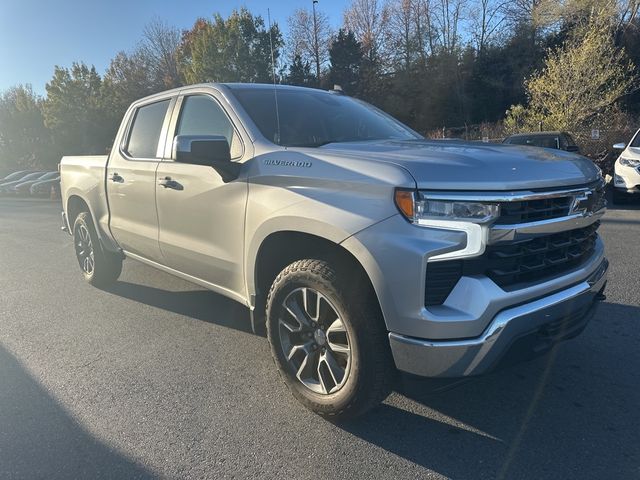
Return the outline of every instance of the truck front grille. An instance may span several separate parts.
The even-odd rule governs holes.
[[[508,291],[519,289],[534,283],[540,283],[567,272],[578,267],[590,258],[594,252],[599,221],[589,226],[512,243],[488,246],[483,255],[472,259],[428,263],[425,300],[427,306],[439,305],[444,302],[462,276],[484,275],[492,279],[498,286]]]
[[[481,258],[470,260],[466,266],[465,271],[483,272],[502,288],[508,290],[517,288],[520,284],[539,282],[577,267],[592,255],[594,250],[599,221],[587,227],[531,239],[511,244],[490,246]]]
[[[563,217],[568,215],[573,198],[568,196],[566,197],[558,197],[524,201],[508,202],[501,203],[501,214],[497,223],[504,225],[512,225],[519,224]]]
[[[574,200],[574,196],[569,195],[565,196],[549,197],[531,200],[527,200],[510,202],[502,202],[500,206],[501,212],[499,219],[496,223],[502,225],[513,225],[552,219],[564,217],[570,214],[571,206]],[[594,185],[590,200],[592,203],[592,211],[596,211],[604,206],[605,198],[605,189],[603,184]]]

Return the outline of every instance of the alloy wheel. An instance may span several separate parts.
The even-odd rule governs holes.
[[[95,263],[94,250],[89,232],[86,226],[81,224],[76,227],[75,244],[76,255],[80,266],[83,272],[87,275],[92,275],[95,267]]]
[[[278,322],[280,343],[284,356],[296,378],[305,386],[312,391],[319,394],[333,394],[342,388],[348,379],[352,355],[349,334],[339,313],[330,300],[319,292],[311,288],[303,287],[294,290],[286,296],[283,302]]]

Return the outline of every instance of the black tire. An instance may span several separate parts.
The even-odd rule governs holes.
[[[327,261],[314,259],[303,259],[290,264],[279,274],[273,283],[267,298],[267,333],[273,357],[281,377],[296,399],[313,412],[336,421],[345,420],[363,414],[383,401],[391,392],[397,372],[393,363],[387,333],[377,299],[368,282],[359,273],[357,278],[353,278],[354,269],[340,271]],[[282,321],[283,315],[291,315],[290,319],[298,318],[288,313],[283,303],[301,291],[316,292],[316,299],[320,297],[329,302],[337,315],[337,319],[346,331],[346,342],[350,348],[350,357],[340,386],[334,385],[337,390],[326,393],[325,383],[320,380],[325,391],[317,393],[296,377],[296,368],[286,357],[283,336]],[[325,343],[318,344],[315,333],[310,341],[326,355],[325,350],[330,351],[334,358],[338,358],[329,339],[331,326],[326,331]],[[320,366],[315,372],[320,376]],[[320,306],[316,316],[320,318]],[[329,312],[325,317],[333,318]],[[318,328],[319,322],[311,328]],[[305,361],[312,357],[309,353]]]
[[[120,275],[122,270],[122,257],[118,254],[113,253],[108,251],[103,248],[97,234],[91,217],[88,212],[81,212],[76,218],[73,228],[73,236],[77,259],[84,278],[87,282],[96,287],[104,287],[108,286],[116,281]]]

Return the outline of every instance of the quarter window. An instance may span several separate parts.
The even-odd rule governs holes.
[[[230,147],[231,159],[238,158],[242,155],[242,147],[237,134],[233,126],[225,113],[215,100],[207,96],[201,95],[189,96],[184,99],[177,130],[177,135],[209,135],[222,136],[226,138]]]
[[[134,158],[145,158],[152,159],[157,158],[158,145],[161,134],[162,127],[166,114],[170,100],[163,101],[143,106],[137,109],[129,137],[128,143],[126,149],[127,154]]]

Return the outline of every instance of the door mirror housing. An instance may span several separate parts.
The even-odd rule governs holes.
[[[202,135],[203,136],[187,135],[179,135],[175,137],[173,147],[173,157],[176,162],[209,166],[214,166],[214,164],[225,162],[230,162],[230,149],[226,138],[222,136]]]
[[[219,173],[225,183],[237,178],[241,165],[231,161],[230,148],[227,140],[224,136],[204,135],[179,135],[175,137],[173,144],[173,158],[175,162],[213,167]]]
[[[571,152],[578,153],[579,151],[579,147],[576,145],[567,145],[565,149],[567,152]]]
[[[613,149],[618,150],[624,150],[626,148],[626,144],[624,143],[617,143],[613,145]]]

